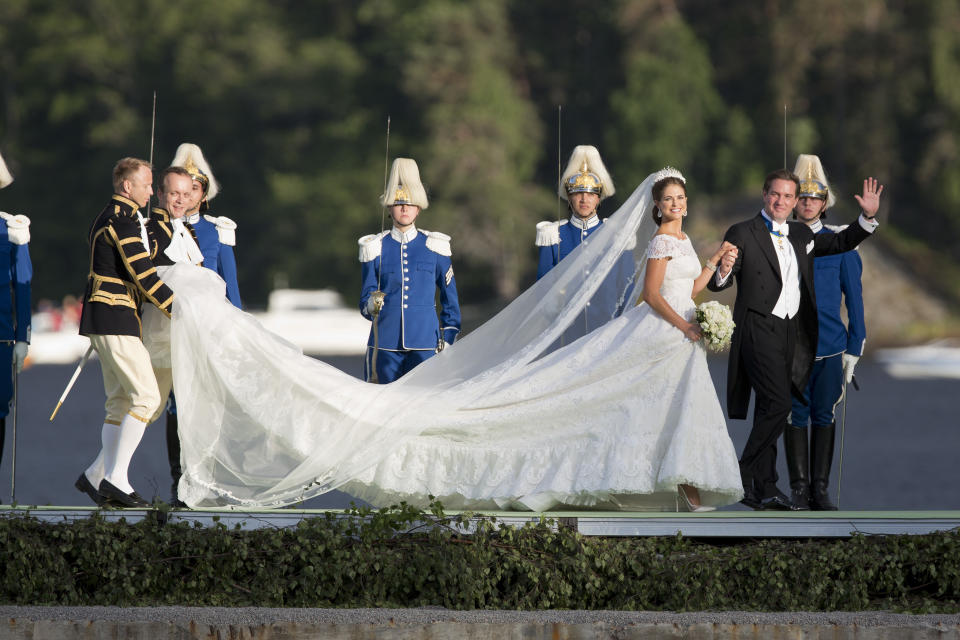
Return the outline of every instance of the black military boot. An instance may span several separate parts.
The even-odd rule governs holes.
[[[811,447],[812,451],[811,462],[811,496],[810,505],[812,510],[832,511],[837,509],[830,499],[828,492],[828,486],[834,450],[835,434],[835,423],[823,426],[811,425]]]
[[[187,505],[180,500],[178,496],[178,486],[179,480],[182,474],[182,470],[180,457],[181,451],[178,433],[178,421],[176,413],[167,412],[166,417],[166,439],[168,455],[168,461],[170,468],[172,481],[171,494],[171,505],[175,508],[185,508]]]
[[[808,429],[786,424],[783,435],[786,460],[791,490],[791,499],[797,510],[810,510],[810,485],[809,464]]]

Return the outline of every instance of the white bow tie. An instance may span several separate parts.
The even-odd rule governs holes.
[[[202,253],[193,238],[184,225],[183,219],[172,218],[171,221],[172,234],[169,245],[164,252],[173,262],[186,262],[192,264],[198,264],[202,261],[203,257]]]
[[[789,225],[787,222],[779,223],[775,221],[771,221],[772,223],[772,231],[776,232],[785,237],[789,235]]]

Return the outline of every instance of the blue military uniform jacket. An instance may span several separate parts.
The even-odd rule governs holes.
[[[814,279],[817,302],[819,333],[816,358],[822,358],[844,353],[856,356],[862,356],[866,337],[861,279],[862,271],[862,261],[858,251],[854,251],[814,258]],[[823,225],[819,230],[811,227],[817,234],[832,234],[844,227],[831,228]],[[846,304],[849,326],[844,324],[841,314],[841,302]]]
[[[461,328],[461,317],[452,264],[449,235],[410,228],[405,234],[394,228],[390,231],[360,238],[360,258],[362,265],[362,288],[359,306],[365,318],[372,320],[366,309],[368,299],[378,286],[385,294],[384,306],[378,318],[379,348],[392,351],[419,350],[436,350],[441,339],[448,343],[453,343]],[[375,345],[372,327],[367,346]],[[438,290],[441,309],[438,319],[436,297]]]
[[[31,294],[32,266],[28,246],[29,238],[29,220],[24,216],[13,216],[3,213],[0,216],[0,260],[6,267],[3,271],[4,282],[0,289],[0,342],[19,341],[29,342],[31,322]]]
[[[632,251],[633,245],[628,245],[629,251],[625,251],[590,302],[590,308],[585,311],[583,318],[574,322],[564,335],[563,342],[568,343],[603,324],[636,304],[635,294],[636,284],[633,280],[636,268]],[[537,224],[536,244],[539,248],[537,280],[541,279],[563,259],[582,244],[584,240],[599,229],[603,221],[597,214],[585,220],[573,215],[566,221],[545,221]]]
[[[218,217],[210,215],[197,213],[187,218],[187,222],[191,225],[199,247],[203,255],[203,266],[212,270],[222,277],[226,284],[226,296],[236,308],[242,308],[237,276],[237,270],[234,252],[236,223],[223,216]]]
[[[539,248],[539,256],[537,274],[537,281],[541,278],[577,247],[591,234],[600,228],[602,220],[595,214],[585,221],[573,214],[568,221],[545,221],[537,224],[536,244]]]

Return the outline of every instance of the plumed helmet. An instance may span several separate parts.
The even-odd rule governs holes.
[[[415,160],[407,158],[396,158],[393,163],[390,172],[385,193],[381,197],[381,203],[385,206],[401,204],[409,204],[417,206],[422,210],[428,208],[428,201],[425,190],[420,179],[418,166]]]
[[[2,155],[0,155],[0,189],[4,188],[13,182],[13,177],[6,165],[3,159]]]
[[[794,171],[800,180],[798,198],[805,197],[826,200],[826,208],[830,208],[835,202],[835,197],[830,188],[819,157],[811,154],[799,154]]]
[[[184,168],[193,178],[205,186],[205,195],[204,200],[208,201],[213,199],[219,192],[219,185],[215,179],[209,165],[205,159],[201,150],[195,143],[182,143],[177,149],[172,165]]]
[[[601,200],[614,194],[615,190],[613,182],[604,164],[596,147],[589,145],[581,145],[574,148],[558,186],[558,194],[564,199],[568,199],[568,194],[585,192],[598,194]]]

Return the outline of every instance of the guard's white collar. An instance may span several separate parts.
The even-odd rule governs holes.
[[[583,219],[575,215],[571,215],[570,222],[572,225],[582,230],[592,228],[601,223],[598,215],[595,213],[589,218]]]
[[[184,220],[192,225],[198,223],[201,215],[199,211],[187,216],[183,217]]]
[[[401,232],[398,228],[394,227],[391,230],[390,234],[393,239],[402,244],[408,243],[417,237],[418,231],[415,226],[410,226],[412,227],[405,232]]]
[[[824,226],[821,220],[819,218],[814,221],[808,225],[812,232],[816,234],[822,230]]]

